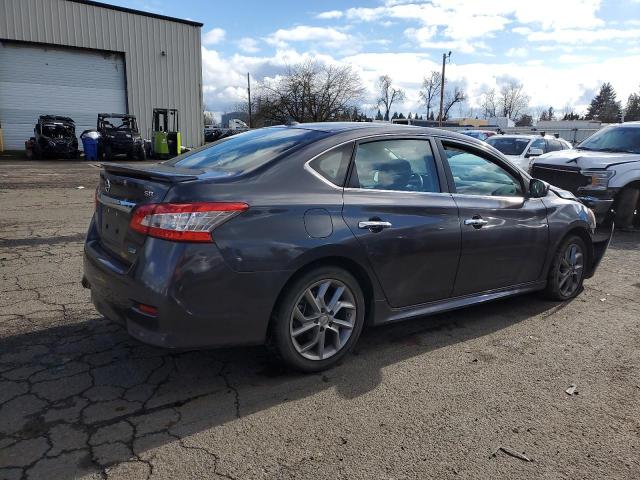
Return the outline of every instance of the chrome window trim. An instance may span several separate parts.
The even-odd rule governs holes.
[[[458,196],[468,198],[482,198],[486,199],[505,200],[522,200],[523,202],[531,198],[524,196],[499,196],[483,195],[479,195],[459,193],[452,193],[453,196]]]
[[[344,190],[346,193],[347,191],[354,192],[377,192],[386,193],[405,194],[409,194],[416,195],[414,194],[423,195],[441,195],[439,196],[445,195],[450,196],[453,194],[449,192],[429,192],[411,191],[397,190],[375,189],[370,189],[351,187],[345,187]]]
[[[348,140],[332,146],[315,155],[304,163],[304,169],[329,186],[335,189],[342,190],[346,190],[351,188],[338,186],[327,179],[310,165],[311,162],[320,156],[332,150],[343,146],[349,143],[354,143],[363,141],[363,140],[388,137],[425,137],[427,141],[434,136],[430,134],[420,133],[414,134],[387,133],[383,134],[375,134]],[[427,192],[408,192],[411,193],[429,193]],[[361,189],[367,191],[372,191],[367,189]],[[359,189],[351,189],[354,190],[361,190]]]

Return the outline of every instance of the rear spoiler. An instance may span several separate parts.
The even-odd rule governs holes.
[[[100,165],[106,171],[110,173],[119,174],[129,176],[136,178],[141,178],[169,182],[184,182],[198,179],[198,175],[205,172],[202,170],[198,170],[182,168],[177,168],[162,164],[138,165],[140,166],[126,164],[110,163],[104,163]]]

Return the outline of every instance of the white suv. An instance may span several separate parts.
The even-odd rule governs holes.
[[[509,134],[511,135],[495,135],[484,141],[498,150],[510,160],[523,170],[528,173],[534,158],[545,153],[572,148],[570,143],[562,139],[551,136]]]

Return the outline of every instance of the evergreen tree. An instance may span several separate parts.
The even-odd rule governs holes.
[[[524,113],[520,118],[515,124],[517,127],[526,126],[532,126],[533,123],[533,119],[531,115]]]
[[[599,92],[591,102],[588,108],[586,119],[593,119],[598,120],[604,123],[614,123],[619,121],[619,117],[621,114],[621,106],[620,102],[616,100],[616,93],[609,82],[603,84]]]
[[[410,111],[407,118],[410,119],[414,118],[412,116],[412,114]]]
[[[392,121],[393,119],[397,119],[398,117],[398,113],[396,112],[394,112],[392,118],[391,116]]]
[[[562,120],[580,120],[580,115],[575,113],[572,111],[564,114]]]
[[[636,121],[640,120],[640,93],[634,93],[629,96],[625,110],[625,121]]]
[[[434,121],[435,119],[435,117],[433,112],[433,110],[430,114],[428,119]]]
[[[383,120],[383,116],[379,108],[375,117],[376,120]]]
[[[405,119],[405,117],[403,113],[402,112],[400,113],[399,114],[397,118],[400,119]]]

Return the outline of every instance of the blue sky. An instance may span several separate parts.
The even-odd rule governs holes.
[[[332,63],[349,64],[360,76],[368,90],[361,107],[375,112],[375,83],[380,74],[389,74],[407,94],[404,103],[397,106],[398,111],[422,112],[418,94],[422,78],[433,70],[439,70],[443,51],[453,51],[446,75],[453,85],[458,85],[466,91],[468,100],[453,113],[460,116],[477,114],[485,92],[513,79],[523,83],[533,115],[551,105],[559,112],[568,106],[582,112],[603,81],[611,81],[623,103],[631,92],[640,90],[640,0],[414,0],[292,1],[288,0],[217,2],[201,0],[112,0],[114,4],[203,22],[203,85],[205,104],[214,112],[228,111],[246,98],[245,74],[250,71],[254,82],[275,77],[289,64],[311,59]]]

